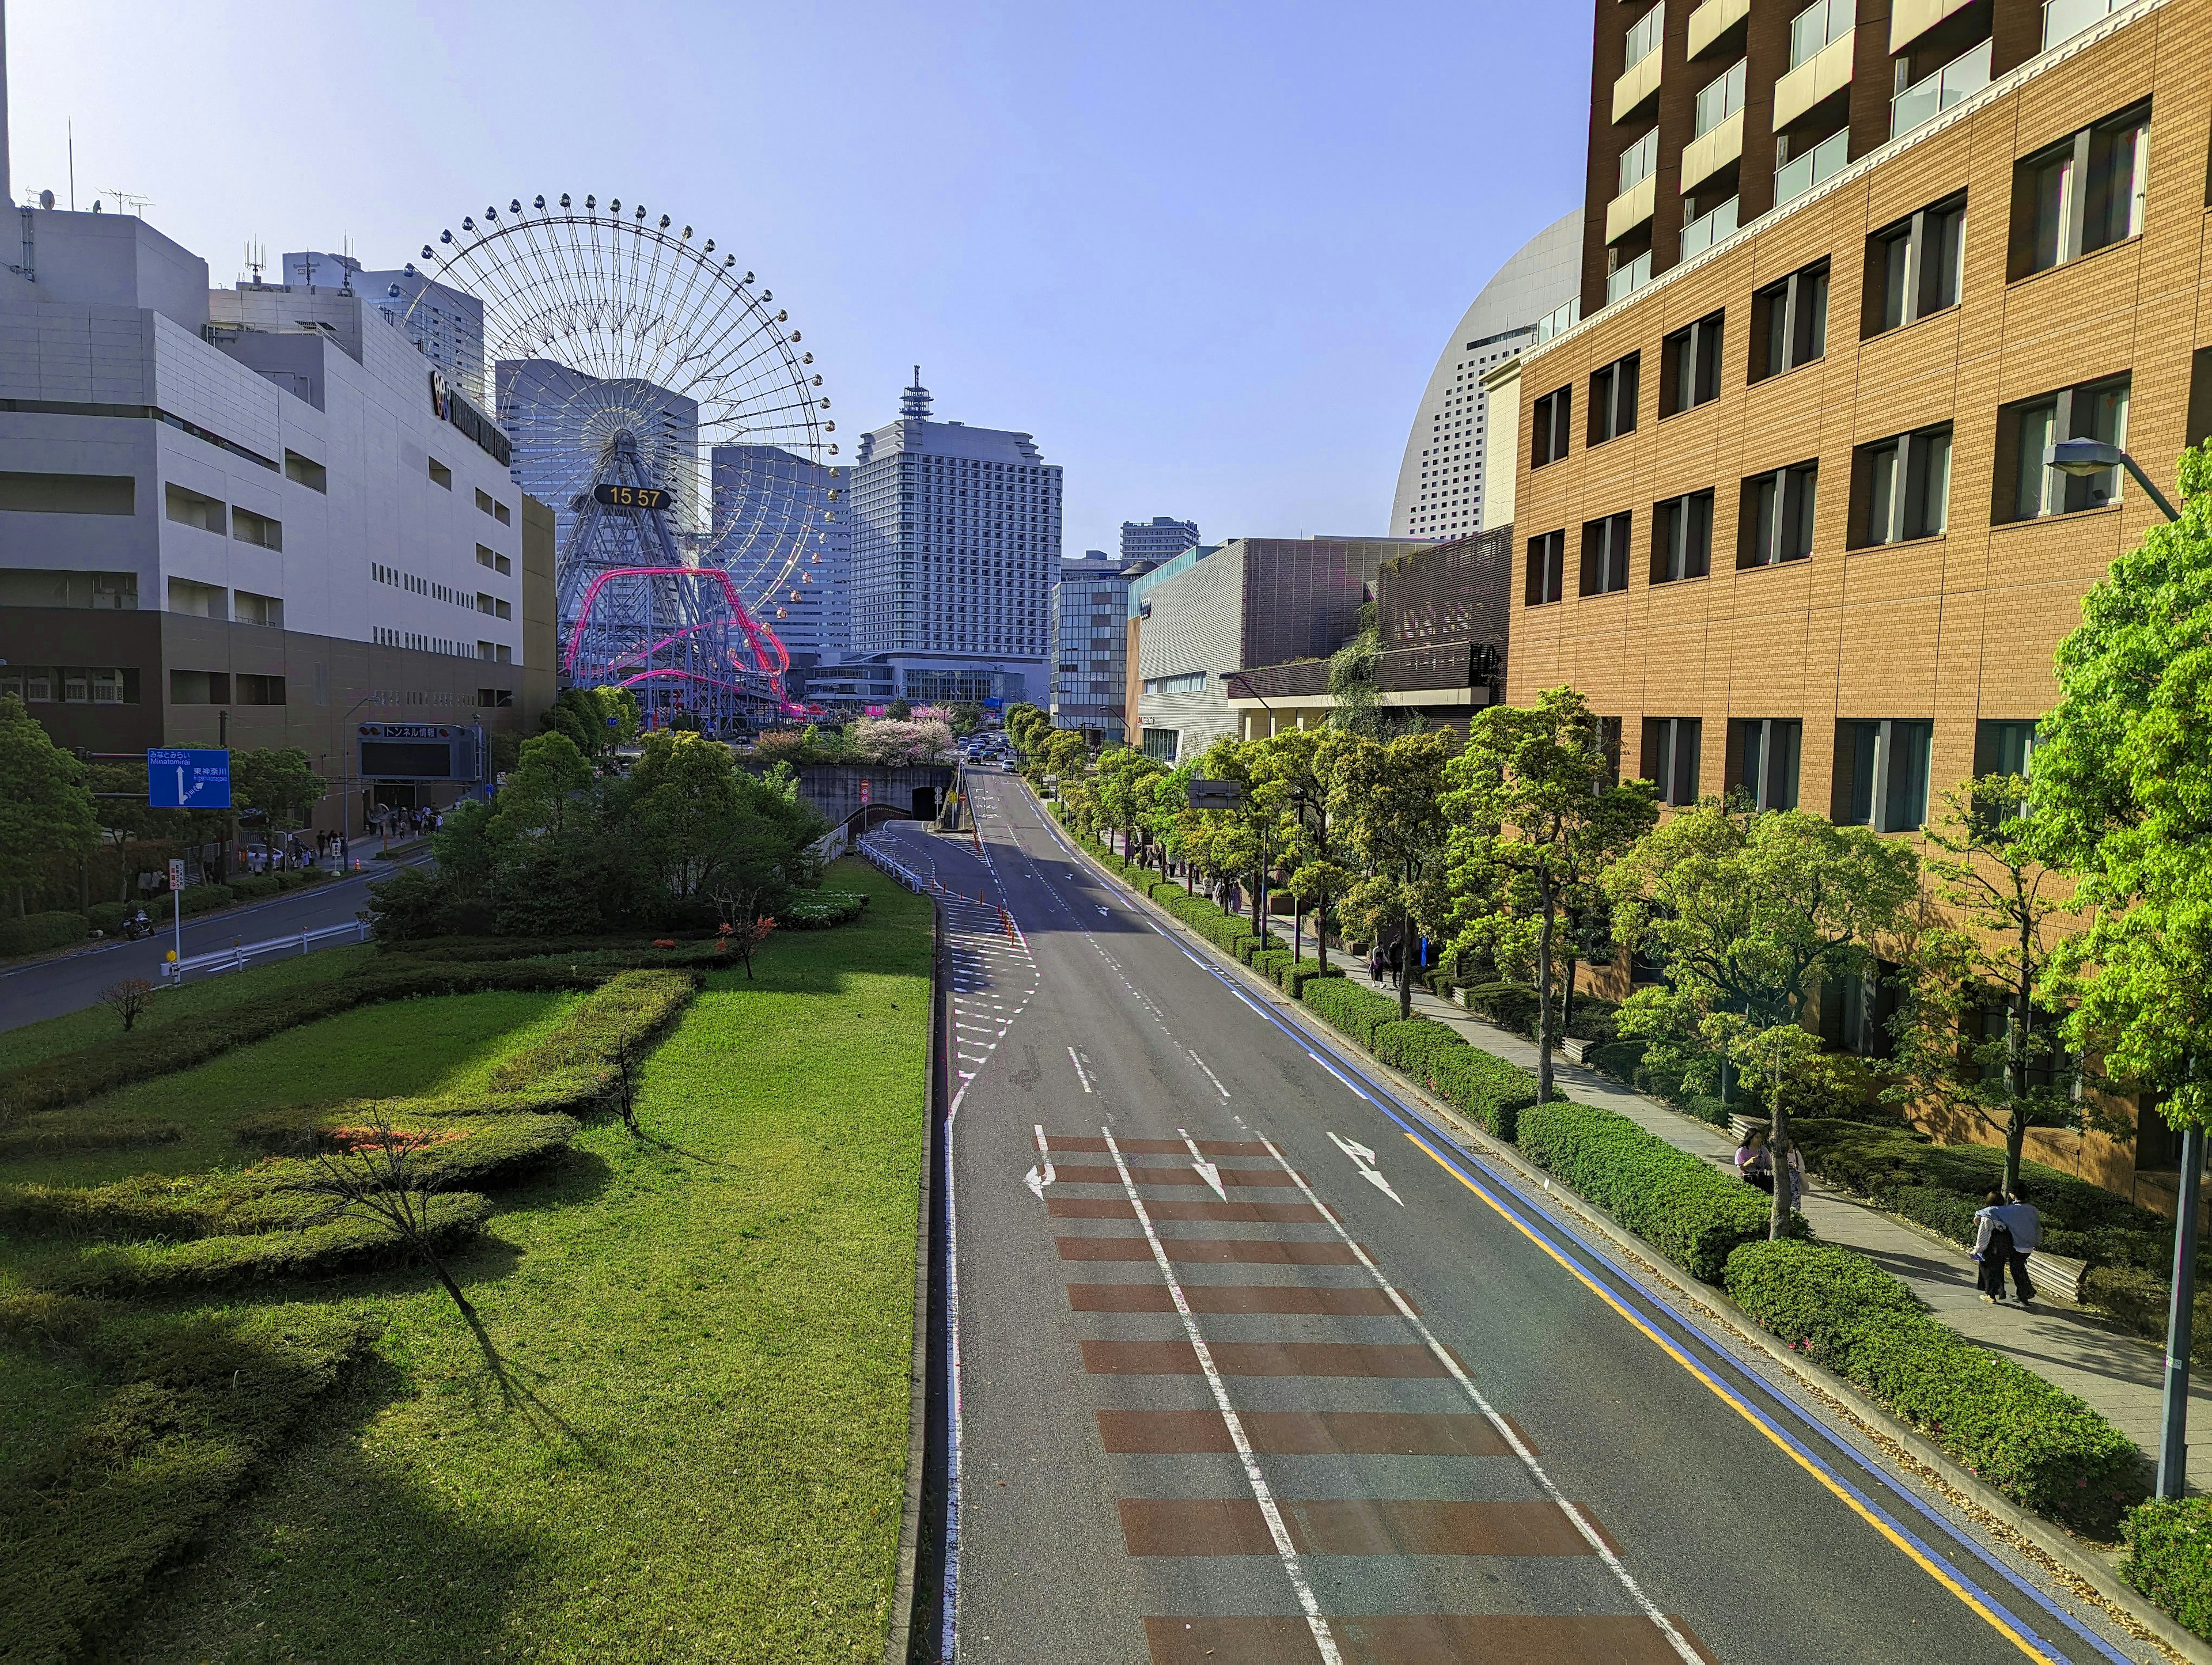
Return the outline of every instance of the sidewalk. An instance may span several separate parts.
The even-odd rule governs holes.
[[[2033,1310],[1984,1304],[1976,1292],[1976,1265],[1963,1251],[1808,1178],[1802,1212],[1820,1240],[1860,1251],[1907,1284],[1942,1322],[1977,1342],[2004,1354],[2090,1404],[2149,1454],[2155,1454],[2162,1418],[2163,1351],[2148,1341],[2121,1331],[2092,1310],[2056,1298],[2039,1297]],[[1559,1088],[1575,1100],[1615,1111],[1674,1145],[1726,1169],[1732,1169],[1734,1145],[1728,1134],[1601,1074],[1556,1056],[1553,1073]],[[1417,987],[1412,994],[1414,1012],[1457,1029],[1471,1044],[1533,1071],[1538,1056],[1534,1044]],[[2212,1389],[2198,1371],[2192,1374],[2189,1474],[2193,1491],[2212,1489]],[[1366,987],[1364,961],[1333,949],[1329,958]]]

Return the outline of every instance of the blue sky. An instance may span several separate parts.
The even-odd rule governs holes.
[[[271,8],[224,0],[16,0],[7,9],[15,188],[67,190],[64,124],[74,120],[79,205],[113,187],[152,198],[148,219],[207,258],[217,283],[242,276],[242,247],[352,246],[370,266],[393,263],[485,203],[563,191],[638,200],[695,224],[769,283],[817,352],[844,434],[884,422],[917,360],[943,416],[1027,430],[1065,471],[1067,553],[1111,543],[1123,518],[1196,516],[1208,537],[1382,532],[1413,406],[1447,332],[1496,265],[1580,195],[1585,149],[1591,0],[1569,4],[842,5],[480,3]]]

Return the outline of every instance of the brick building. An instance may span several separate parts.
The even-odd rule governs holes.
[[[1910,836],[1942,791],[1980,771],[2031,767],[2035,721],[2055,701],[2052,650],[2078,621],[2080,598],[2158,514],[2121,477],[2069,480],[2042,465],[2052,439],[2090,435],[2124,445],[2155,479],[2212,426],[2212,312],[2207,312],[2208,140],[2212,140],[2212,6],[2200,0],[1904,3],[1709,0],[1692,11],[1597,15],[1583,324],[1493,374],[1492,405],[1513,408],[1512,432],[1494,431],[1491,525],[1511,521],[1520,564],[1508,692],[1516,703],[1569,682],[1621,724],[1624,767],[1657,781],[1669,803],[1742,787],[1770,806],[1797,805]],[[2148,1109],[2132,1143],[2039,1132],[2031,1153],[2156,1206],[2172,1193],[2173,1140]]]

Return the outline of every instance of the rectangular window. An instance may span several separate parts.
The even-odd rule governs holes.
[[[428,476],[434,483],[449,490],[453,489],[453,477],[451,469],[433,457],[428,459]]]
[[[1754,293],[1748,380],[1754,383],[1824,357],[1830,278],[1830,264],[1826,259],[1804,268],[1780,282]]]
[[[231,678],[228,672],[174,669],[171,672],[171,703],[179,705],[197,704],[226,705],[231,702]]]
[[[1738,568],[1747,569],[1808,557],[1812,552],[1817,493],[1817,461],[1791,465],[1744,480],[1739,525]]]
[[[1714,493],[1709,489],[1654,505],[1651,583],[1658,584],[1705,577],[1710,571],[1714,501]]]
[[[1875,233],[1867,240],[1865,278],[1863,292],[1862,336],[1869,338],[1959,304],[1961,296],[1963,225],[1967,199],[1963,194],[1941,201]]]
[[[1645,718],[1644,724],[1643,750],[1643,776],[1654,781],[1660,803],[1674,806],[1694,805],[1698,798],[1701,720],[1694,718]]]
[[[1571,386],[1563,386],[1535,400],[1532,410],[1532,468],[1540,467],[1567,457],[1571,407]]]
[[[280,552],[283,547],[281,522],[238,507],[232,513],[233,536],[237,540]]]
[[[1628,585],[1629,550],[1632,516],[1625,512],[1583,524],[1580,594],[1591,596],[1626,591]]]
[[[1796,69],[1854,28],[1855,21],[1855,0],[1819,0],[1794,15],[1790,28],[1790,69]]]
[[[1746,90],[1746,60],[1741,59],[1702,88],[1696,96],[1693,114],[1693,140],[1711,132],[1743,107]]]
[[[168,611],[183,616],[215,619],[228,619],[230,616],[228,592],[224,587],[173,577],[168,580]]]
[[[1892,1024],[1901,999],[1899,964],[1878,959],[1869,974],[1825,980],[1818,995],[1818,1026],[1822,1038],[1838,1050],[1869,1059],[1887,1060],[1894,1055],[1895,1042]]]
[[[1144,756],[1172,764],[1176,760],[1178,746],[1180,730],[1146,727],[1142,732],[1142,750]]]
[[[1802,726],[1802,720],[1732,720],[1729,789],[1741,793],[1759,811],[1787,810],[1797,808]]]
[[[324,465],[288,449],[284,453],[284,471],[287,478],[316,491],[326,495],[328,490],[327,471]]]
[[[496,599],[495,603],[495,612],[496,617],[501,619],[510,619],[512,616],[512,605],[507,599]]]
[[[0,512],[131,516],[135,513],[135,478],[131,477],[8,471],[0,472]]]
[[[1928,805],[1932,722],[1911,720],[1856,720],[1838,722],[1832,818],[1840,822],[1869,826],[1881,832],[1915,831],[1924,823]]]
[[[2002,523],[2099,508],[2120,500],[2124,472],[2116,467],[2079,477],[2064,474],[2045,465],[2050,447],[2062,439],[2090,438],[2126,447],[2130,379],[2124,374],[1999,408],[1992,520]]]
[[[1625,194],[1656,172],[1659,129],[1655,125],[1621,153],[1619,162],[1617,194]]]
[[[476,704],[480,708],[512,708],[513,703],[513,690],[506,689],[481,688],[477,690]]]
[[[1676,414],[1718,398],[1720,388],[1720,360],[1724,313],[1716,313],[1662,339],[1660,405],[1662,415]]]
[[[263,675],[242,673],[236,678],[238,702],[242,705],[283,706],[287,702],[285,678],[280,675]]]
[[[2039,725],[2036,720],[1983,720],[1977,724],[1975,775],[1999,775],[2029,779]]]
[[[228,530],[225,503],[172,483],[165,489],[166,512],[170,520],[222,535]]]
[[[283,603],[282,599],[262,595],[239,589],[233,593],[233,617],[239,623],[282,629],[283,623]]]
[[[1632,67],[1640,63],[1652,52],[1660,49],[1664,28],[1665,8],[1662,0],[1630,26],[1626,39],[1624,63]]]
[[[1564,529],[1531,538],[1528,545],[1525,605],[1532,606],[1560,601],[1564,596]]]
[[[1867,547],[1941,535],[1946,530],[1952,447],[1951,426],[1944,423],[1856,448],[1853,458],[1850,547]]]
[[[2146,102],[2120,112],[2018,161],[2014,166],[2012,234],[2008,281],[2017,280],[2140,234],[2143,216],[2150,106]]]
[[[1591,378],[1587,444],[1596,446],[1633,431],[1636,426],[1639,355],[1632,353],[1595,372]]]
[[[1206,685],[1206,675],[1202,670],[1146,679],[1143,684],[1143,691],[1148,695],[1203,692]]]

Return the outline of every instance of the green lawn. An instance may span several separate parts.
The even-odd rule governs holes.
[[[719,972],[651,1058],[640,1110],[648,1144],[608,1123],[586,1129],[568,1161],[525,1188],[501,1193],[488,1234],[454,1266],[502,1361],[495,1373],[442,1293],[411,1273],[333,1285],[321,1300],[381,1325],[381,1335],[259,1487],[233,1504],[200,1559],[163,1579],[114,1653],[148,1661],[454,1660],[853,1661],[881,1652],[903,1493],[917,1182],[924,1146],[930,931],[928,906],[850,863],[831,882],[872,896],[856,924],[771,939],[749,985],[741,971]],[[190,1073],[233,1067],[242,1095],[267,1078],[268,1054],[301,1030]],[[509,1051],[556,1014],[514,1012],[495,1050]],[[345,1073],[307,1048],[289,1066],[322,1087]],[[488,1067],[488,1050],[455,1042],[435,1070]],[[400,1006],[426,1021],[437,1007],[514,997],[476,995]],[[413,1069],[414,1059],[386,1054],[383,1069]]]

